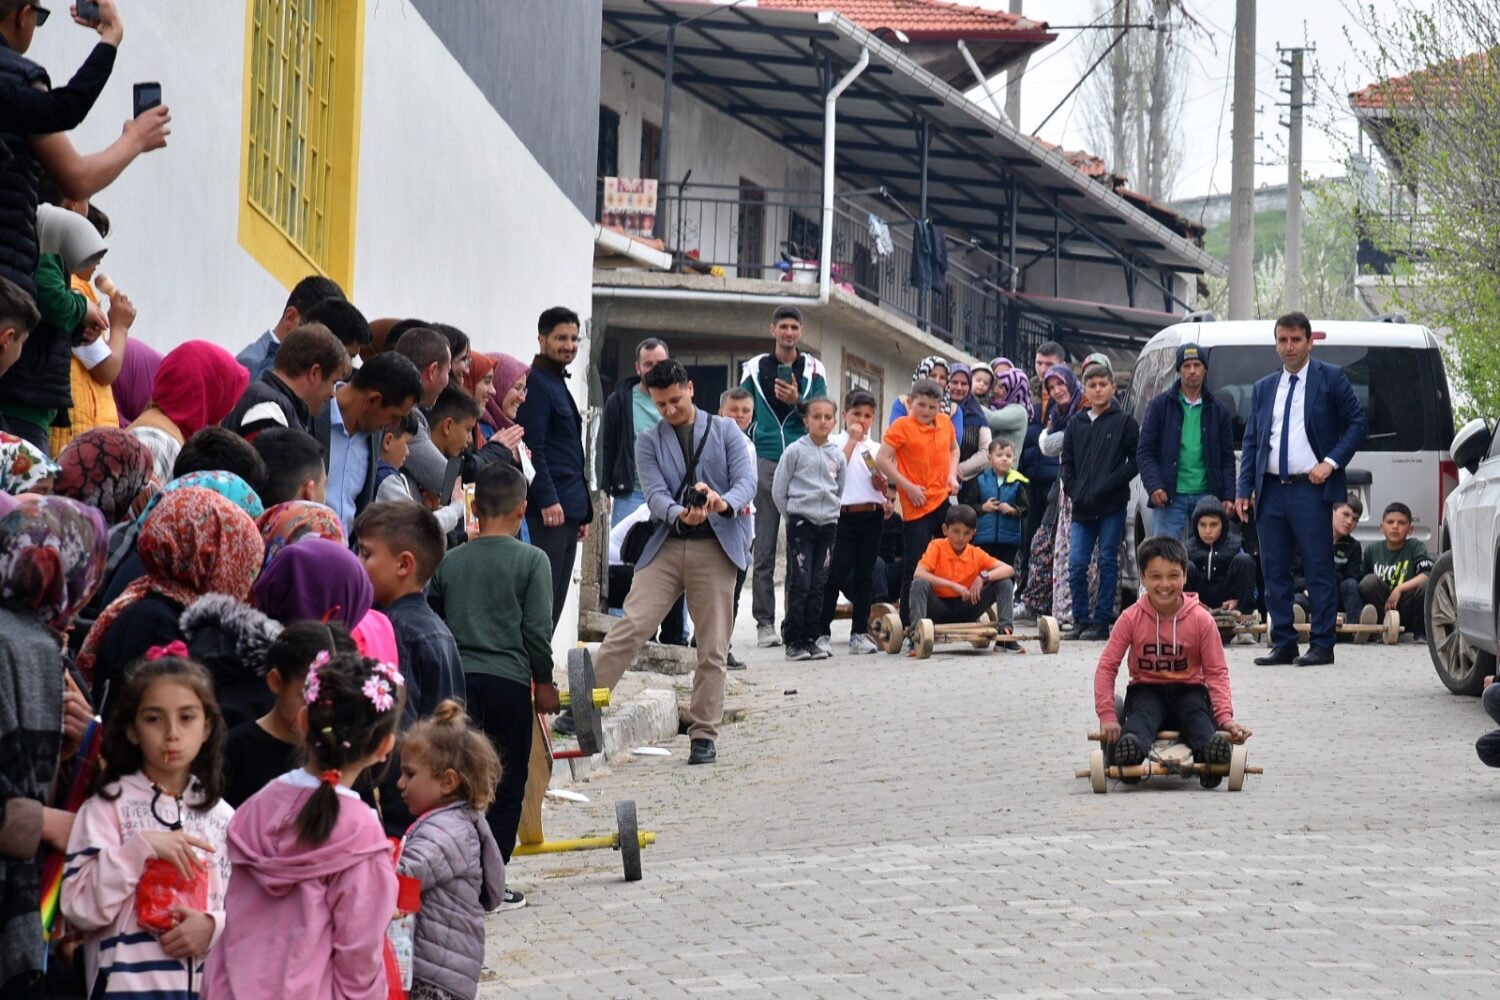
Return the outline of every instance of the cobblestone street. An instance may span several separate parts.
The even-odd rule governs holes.
[[[1267,769],[1238,795],[1168,778],[1098,796],[1072,774],[1087,762],[1092,670],[1102,644],[1065,645],[1059,657],[978,654],[952,646],[926,663],[882,655],[790,664],[775,650],[755,650],[743,623],[736,648],[750,663],[747,720],[724,727],[715,766],[688,769],[684,736],[668,758],[624,756],[578,789],[591,804],[548,803],[549,839],[610,832],[615,799],[636,799],[643,827],[660,835],[644,853],[644,881],[624,884],[612,851],[517,859],[510,876],[532,901],[527,909],[490,917],[486,978],[480,996],[871,996],[1493,997],[1500,986],[1500,838],[1500,785],[1474,756],[1473,741],[1488,726],[1477,701],[1447,695],[1421,646],[1341,646],[1333,668],[1255,667],[1259,646],[1229,649],[1238,718],[1254,729],[1249,761]]]

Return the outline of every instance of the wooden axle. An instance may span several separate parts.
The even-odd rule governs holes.
[[[1227,776],[1230,771],[1230,764],[1216,765],[1202,763],[1189,763],[1165,767],[1158,763],[1149,760],[1140,765],[1124,766],[1109,766],[1104,770],[1107,777],[1116,779],[1127,778],[1143,778],[1155,776],[1179,776],[1186,774]],[[1244,774],[1259,775],[1265,773],[1261,767],[1248,766],[1244,770]],[[1091,771],[1087,769],[1075,771],[1075,778],[1091,778]]]

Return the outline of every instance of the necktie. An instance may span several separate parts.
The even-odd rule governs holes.
[[[1280,438],[1281,464],[1281,473],[1283,481],[1289,478],[1290,472],[1289,452],[1290,422],[1298,375],[1291,375],[1289,379],[1289,386],[1283,413],[1283,419]]]

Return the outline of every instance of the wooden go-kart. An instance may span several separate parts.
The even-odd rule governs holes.
[[[1359,622],[1348,622],[1343,612],[1336,616],[1336,634],[1351,636],[1354,644],[1365,644],[1376,638],[1388,646],[1398,644],[1402,630],[1401,616],[1395,609],[1387,610],[1381,618],[1373,606],[1367,605]],[[1311,632],[1311,626],[1303,609],[1299,606],[1293,606],[1293,625],[1300,639],[1305,641]],[[1272,625],[1269,619],[1251,634],[1259,634],[1263,643],[1270,645]]]
[[[1099,794],[1107,793],[1109,779],[1143,779],[1161,776],[1174,776],[1185,780],[1210,775],[1225,776],[1227,789],[1233,793],[1242,790],[1246,775],[1260,775],[1263,769],[1247,765],[1247,748],[1242,744],[1232,745],[1230,763],[1218,765],[1194,762],[1189,747],[1180,741],[1180,734],[1175,731],[1160,731],[1141,765],[1119,766],[1107,764],[1105,749],[1101,746],[1090,751],[1088,769],[1075,772],[1075,777],[1090,779],[1092,790]],[[1097,743],[1103,737],[1099,731],[1089,732],[1089,739]]]
[[[921,619],[911,629],[914,655],[918,660],[931,657],[935,645],[941,643],[965,643],[977,650],[988,650],[996,641],[1039,642],[1043,654],[1056,654],[1060,646],[1061,630],[1055,618],[1048,616],[1038,617],[1036,631],[1005,633],[1000,631],[991,608],[977,621],[968,623],[936,624],[930,619]],[[899,654],[906,634],[901,624],[899,613],[893,605],[881,604],[872,608],[869,634],[886,653]]]

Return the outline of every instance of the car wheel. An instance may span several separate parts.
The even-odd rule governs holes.
[[[1435,668],[1444,685],[1454,694],[1476,696],[1481,694],[1485,677],[1493,673],[1495,666],[1494,654],[1476,648],[1464,639],[1458,628],[1456,583],[1452,553],[1448,552],[1437,558],[1429,578],[1426,599],[1425,620],[1429,651]]]

